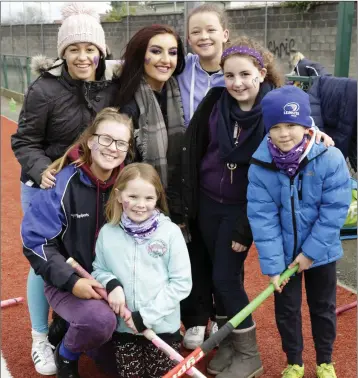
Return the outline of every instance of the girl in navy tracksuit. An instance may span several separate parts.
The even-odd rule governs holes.
[[[82,265],[84,269],[91,273],[96,239],[99,231],[104,222],[104,208],[121,166],[132,144],[132,124],[127,116],[119,114],[117,109],[107,108],[99,112],[92,125],[88,127],[77,144],[70,147],[63,156],[47,168],[56,172],[56,184],[53,188],[39,191],[35,196],[24,216],[21,228],[21,234],[24,252],[36,274],[42,277],[45,282],[45,295],[50,305],[56,313],[68,323],[69,327],[62,341],[57,347],[55,353],[55,361],[57,368],[57,378],[78,378],[78,360],[81,353],[98,348],[110,338],[117,324],[115,314],[92,288],[101,286],[97,281],[80,278],[71,266],[66,263],[67,257],[72,257]]]
[[[256,246],[258,250],[262,273],[269,276],[276,289],[275,296],[275,310],[277,326],[281,336],[283,349],[287,357],[288,365],[283,373],[283,377],[303,378],[304,370],[302,358],[303,345],[302,334],[301,309],[302,271],[304,271],[305,284],[312,326],[312,332],[316,350],[317,378],[336,378],[331,358],[336,332],[336,262],[343,254],[340,238],[340,230],[344,223],[351,200],[350,176],[344,157],[338,148],[314,144],[315,131],[310,109],[309,96],[299,88],[292,86],[285,86],[269,93],[261,102],[265,129],[269,132],[254,155],[249,172],[248,203],[248,215]],[[298,274],[280,287],[278,283],[279,275],[288,267],[292,267],[299,263]]]

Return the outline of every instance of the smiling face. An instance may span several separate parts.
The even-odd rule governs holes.
[[[291,150],[295,146],[301,142],[305,134],[309,134],[309,129],[300,125],[293,124],[287,123],[280,123],[270,128],[269,133],[272,143],[278,147],[282,152],[287,152]]]
[[[69,73],[72,78],[76,80],[94,81],[95,79],[96,70],[98,66],[100,57],[100,53],[97,47],[90,43],[77,43],[68,46],[64,53],[64,58],[66,61]]]
[[[117,149],[115,141],[107,147],[100,144],[98,135],[104,135],[113,139],[123,141],[123,143],[129,143],[130,139],[130,130],[128,126],[113,120],[105,120],[98,124],[96,132],[97,135],[93,135],[89,140],[87,144],[91,152],[91,158],[92,162],[90,168],[94,175],[99,179],[103,181],[107,180],[111,176],[113,169],[122,164],[127,154],[128,153]]]
[[[255,102],[258,92],[259,94],[260,85],[264,80],[267,71],[265,68],[259,69],[255,66],[251,58],[246,56],[232,55],[225,60],[223,68],[226,88],[232,97],[236,99],[241,109],[245,111],[251,110]]]
[[[172,75],[177,65],[178,55],[178,44],[176,38],[170,34],[158,34],[150,39],[145,55],[144,68],[146,80],[153,90],[161,91],[165,83]]]
[[[120,192],[116,189],[118,201],[122,204],[123,210],[128,217],[133,221],[137,223],[141,223],[148,219],[152,215],[154,210],[155,210],[158,198],[154,185],[138,176],[134,179],[128,181],[124,190]]]
[[[203,13],[198,13],[191,16],[189,20],[188,29],[188,41],[194,53],[199,55],[200,59],[209,60],[214,59],[221,56],[223,49],[223,44],[227,42],[229,34],[228,30],[224,30],[216,13],[212,12],[207,12]]]

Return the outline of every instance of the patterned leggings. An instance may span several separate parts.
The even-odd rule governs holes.
[[[147,340],[138,340],[124,342],[118,340],[114,342],[117,371],[118,377],[125,378],[160,378],[175,366],[175,365],[166,355]],[[167,343],[176,351],[180,352],[181,343],[177,341]]]

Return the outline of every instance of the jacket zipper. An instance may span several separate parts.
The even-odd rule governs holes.
[[[297,226],[295,214],[294,197],[294,180],[295,176],[294,176],[290,178],[290,182],[291,200],[291,207],[292,219],[294,236],[294,240],[293,257],[295,258],[296,251],[297,245]]]
[[[220,182],[220,203],[223,203],[223,194],[222,187],[224,179],[225,173],[225,165],[224,168],[222,172],[222,176]]]
[[[208,84],[207,89],[205,95],[206,95],[211,88],[211,77],[207,72],[208,78]]]
[[[309,162],[307,159],[306,164],[305,164],[301,167],[299,169],[294,176],[290,178],[291,203],[292,220],[293,224],[294,237],[294,241],[293,256],[296,257],[297,239],[297,224],[295,215],[294,196],[294,180],[297,175],[299,175],[298,190],[298,200],[302,199],[302,186],[303,174],[302,169],[310,162],[314,160],[326,152],[328,150],[324,150],[324,151],[317,155],[312,159]]]
[[[135,245],[134,257],[133,270],[133,310],[136,311],[136,306],[135,291],[136,273],[136,263],[137,247],[137,243],[138,242],[134,241]]]

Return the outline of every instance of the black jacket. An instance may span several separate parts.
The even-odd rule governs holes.
[[[22,109],[20,113],[17,132],[11,136],[11,145],[14,153],[22,168],[21,181],[25,183],[30,180],[34,182],[33,186],[37,188],[41,181],[42,173],[53,161],[62,156],[67,149],[79,136],[92,121],[98,112],[104,108],[113,105],[115,94],[117,87],[116,80],[110,80],[113,76],[110,70],[106,70],[106,80],[91,82],[72,79],[63,66],[46,71],[49,61],[43,58],[37,57],[36,72],[41,74],[29,87],[26,93]],[[52,61],[53,66],[58,65]]]
[[[188,227],[192,220],[197,219],[200,190],[200,179],[199,175],[201,162],[207,150],[209,143],[209,119],[214,106],[221,96],[224,87],[214,87],[208,93],[199,105],[192,118],[185,134],[181,155],[181,161],[178,165],[176,173],[173,180],[169,185],[167,192],[170,214],[173,221],[177,223],[185,223]],[[248,246],[252,243],[252,235],[246,212],[246,205],[243,205],[241,212],[238,216],[237,223],[233,235],[233,240]]]
[[[294,69],[295,74],[299,76],[331,76],[331,75],[322,64],[310,60],[305,58],[304,58],[299,61]]]
[[[333,138],[336,147],[341,150],[345,158],[349,157],[349,161],[354,171],[357,171],[357,80],[351,78],[335,77],[328,77],[326,76],[315,79],[314,83],[308,92],[310,97],[311,111],[311,115],[319,129],[326,133]]]
[[[60,289],[72,292],[73,287],[79,278],[72,267],[65,262],[69,257],[73,257],[89,274],[93,270],[92,265],[95,255],[95,242],[100,229],[105,222],[104,210],[118,172],[113,174],[110,180],[105,183],[101,183],[92,176],[89,169],[84,170],[85,166],[78,168],[69,164],[56,175],[56,184],[54,188],[40,191],[34,198],[22,221],[21,232],[23,243],[23,252],[29,261],[36,274],[40,275],[48,283]]]

